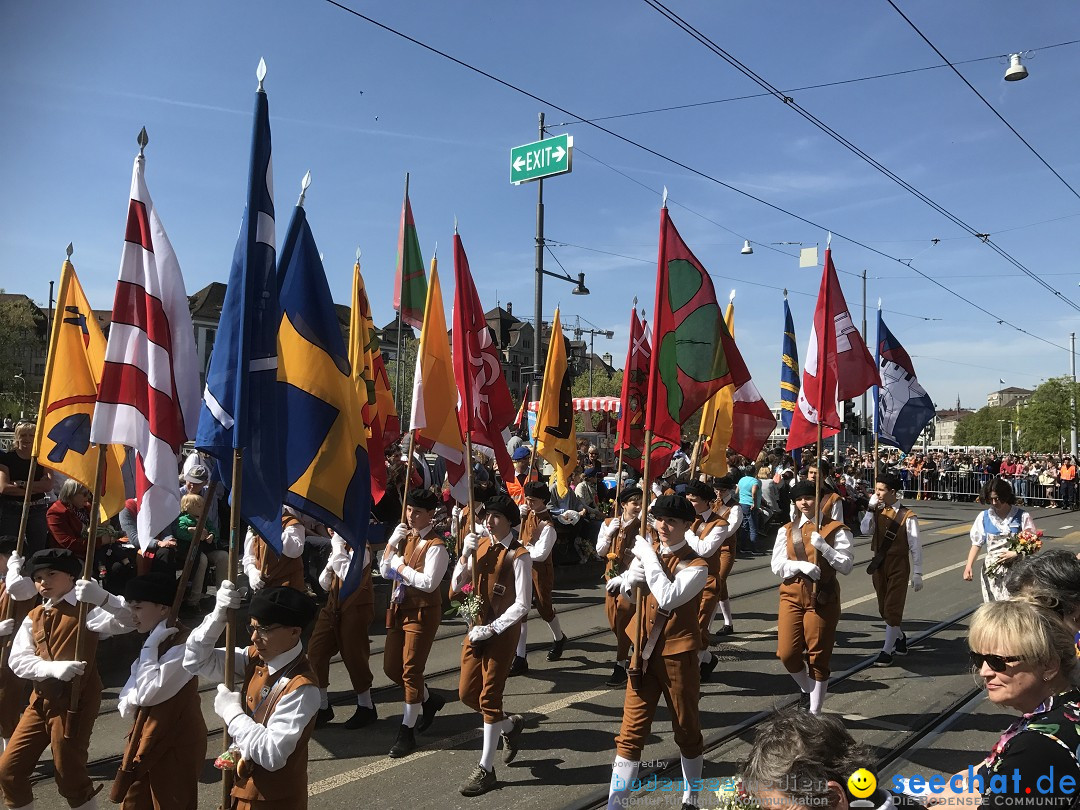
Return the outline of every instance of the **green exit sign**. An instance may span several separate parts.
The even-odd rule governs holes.
[[[559,136],[512,148],[510,157],[511,167],[510,179],[512,184],[519,184],[570,172],[572,168],[573,137],[567,133]]]

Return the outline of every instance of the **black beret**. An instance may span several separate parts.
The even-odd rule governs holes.
[[[2,536],[0,539],[0,555],[10,555],[17,549],[17,538],[13,536]]]
[[[532,481],[526,483],[523,488],[524,494],[527,497],[537,498],[546,501],[550,499],[551,495],[548,486],[538,481]]]
[[[688,500],[684,497],[679,495],[661,495],[655,501],[651,509],[652,515],[657,518],[664,517],[669,517],[691,521],[695,519],[696,515],[695,511]]]
[[[735,483],[732,477],[729,475],[715,479],[714,486],[719,490],[729,491],[735,488]]]
[[[59,548],[52,548],[35,552],[28,561],[24,574],[31,577],[39,570],[51,569],[63,572],[75,577],[81,576],[83,568],[83,560],[67,549]]]
[[[817,489],[816,482],[804,480],[795,484],[791,489],[791,498],[793,501],[801,497],[805,497],[816,498]]]
[[[269,624],[278,624],[290,627],[306,627],[314,618],[318,609],[315,600],[306,594],[288,586],[275,586],[257,591],[249,606],[249,615],[258,621]]]
[[[716,498],[716,493],[712,486],[697,480],[688,482],[685,489],[685,495],[692,495],[710,502]]]
[[[618,503],[622,504],[634,498],[642,498],[642,490],[637,486],[621,489],[618,499]]]
[[[177,581],[174,575],[160,572],[134,577],[125,584],[124,597],[127,602],[139,601],[171,606],[175,598],[177,587]]]
[[[409,491],[407,504],[420,509],[429,510],[435,510],[438,505],[438,497],[431,490],[423,488],[416,488]]]
[[[886,472],[878,476],[877,482],[885,485],[888,489],[896,491],[901,489],[902,485],[900,479],[896,475]]]
[[[501,514],[506,517],[512,527],[519,526],[521,517],[518,505],[506,493],[498,493],[490,497],[484,504],[480,516],[488,512],[495,512]]]

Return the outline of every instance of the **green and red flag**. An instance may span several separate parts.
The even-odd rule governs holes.
[[[408,195],[408,179],[407,179],[399,232],[393,305],[395,311],[399,312],[403,321],[416,329],[422,329],[424,312],[427,296],[427,282],[415,224]]]
[[[748,370],[725,324],[710,276],[682,239],[664,206],[661,210],[653,347],[650,365],[650,381],[645,428],[653,434],[650,467],[659,472],[660,456],[671,452],[679,446],[682,425],[711,397],[724,386],[733,385],[737,389],[751,379]]]

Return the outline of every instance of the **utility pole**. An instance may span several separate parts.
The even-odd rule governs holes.
[[[866,452],[866,434],[869,429],[868,404],[867,394],[864,390],[861,400],[861,409],[864,429],[859,432],[859,448],[860,456]],[[867,339],[868,335],[867,330],[867,305],[866,301],[867,283],[867,271],[865,267],[862,274],[862,335],[864,343],[869,347]],[[870,352],[876,357],[876,352]]]
[[[1070,390],[1070,411],[1071,421],[1070,444],[1070,455],[1075,459],[1077,452],[1077,416],[1076,393],[1076,365],[1075,332],[1070,334],[1071,380],[1073,385]]]
[[[531,387],[531,400],[539,402],[541,393],[542,377],[540,370],[542,363],[541,341],[542,337],[542,306],[544,263],[544,213],[543,190],[544,182],[542,178],[537,181],[538,192],[536,218],[534,302],[534,322],[535,330],[533,352],[533,375]],[[545,136],[544,113],[539,112],[539,140],[543,140]]]

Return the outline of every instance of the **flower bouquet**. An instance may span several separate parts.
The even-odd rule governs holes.
[[[461,599],[451,601],[450,608],[444,615],[451,616],[456,615],[465,619],[470,626],[477,624],[483,610],[483,601],[481,596],[474,592],[473,584],[467,583],[461,588]]]
[[[716,806],[722,810],[760,810],[759,806],[746,790],[741,781],[737,779],[728,778],[722,780],[716,794],[719,802]]]
[[[1003,576],[1008,565],[1020,558],[1032,555],[1041,550],[1043,531],[1036,529],[1025,529],[1019,533],[1010,535],[1008,548],[1006,550],[1013,551],[1017,556],[1014,560],[1008,561],[1002,560],[1000,556],[992,563],[987,566],[987,574],[993,576]]]

